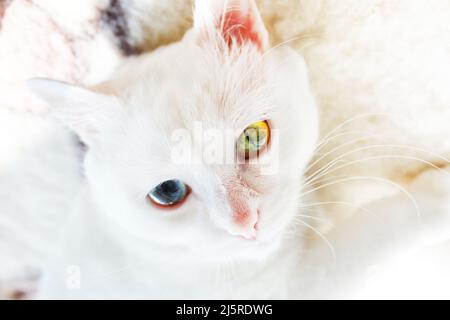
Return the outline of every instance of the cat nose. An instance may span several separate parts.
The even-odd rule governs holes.
[[[223,189],[227,204],[227,211],[229,219],[226,228],[229,233],[233,235],[240,236],[246,239],[255,239],[257,234],[256,228],[259,216],[258,205],[258,200],[257,196],[253,190],[249,188],[247,184],[243,182],[237,173],[231,171],[223,180]]]
[[[249,240],[253,240],[256,238],[257,230],[258,217],[259,215],[258,210],[253,211],[251,210],[239,210],[234,213],[232,222],[228,229],[228,232],[233,235],[242,237]]]

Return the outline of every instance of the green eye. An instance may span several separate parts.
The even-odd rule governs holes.
[[[258,155],[261,150],[268,144],[270,137],[270,128],[267,121],[260,121],[254,123],[247,127],[239,137],[237,141],[237,149],[239,154],[243,155],[247,158],[249,158],[253,155]]]

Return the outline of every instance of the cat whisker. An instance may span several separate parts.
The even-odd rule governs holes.
[[[370,133],[366,131],[348,131],[344,132],[338,133],[328,138],[324,141],[321,143],[315,148],[314,155],[322,155],[324,154],[319,152],[324,148],[332,141],[340,137],[348,135],[352,135],[357,134],[361,136],[358,138],[372,138],[379,137],[382,135],[378,133]]]
[[[323,201],[325,202],[312,203],[299,207],[302,209],[306,209],[306,208],[319,206],[326,205],[338,205],[352,207],[365,212],[378,219],[380,218],[372,211],[362,206],[353,203],[336,201]]]
[[[426,153],[436,158],[438,158],[450,164],[450,160],[442,155],[422,148],[407,145],[385,144],[378,144],[376,145],[364,146],[344,153],[340,155],[332,161],[322,167],[307,177],[306,181],[308,184],[309,180],[324,171],[324,169],[329,168],[340,160],[349,155],[357,152],[362,151],[378,148],[395,148],[412,150],[421,152]],[[413,159],[421,161],[432,166],[437,167],[430,162],[423,159],[412,157]],[[407,155],[403,157],[408,157]]]
[[[324,136],[319,142],[316,148],[316,149],[321,148],[323,143],[331,136],[340,129],[346,125],[352,122],[360,119],[366,117],[378,116],[383,117],[389,117],[396,118],[394,117],[406,118],[405,116],[397,114],[383,113],[362,113],[364,114],[359,114],[345,120],[335,127]]]
[[[299,219],[304,218],[318,221],[322,222],[327,221],[330,219],[315,217],[317,216],[306,215],[300,214],[296,214],[296,215],[293,219],[293,221],[297,221]],[[319,211],[309,209],[305,209],[305,211],[316,212],[316,213]]]
[[[307,187],[313,187],[333,180],[339,178],[345,178],[350,176],[348,175],[340,174],[342,175],[337,175],[329,176],[325,175],[312,182],[305,183],[304,186]]]
[[[305,222],[302,220],[298,220],[296,221],[300,223],[311,230],[316,234],[320,237],[319,238],[323,240],[330,250],[331,253],[335,261],[336,259],[336,253],[334,247],[331,243],[325,236],[325,235],[309,224]]]
[[[363,162],[367,161],[385,159],[401,159],[417,161],[425,164],[435,169],[450,175],[450,172],[426,160],[416,157],[411,156],[395,155],[379,155],[381,156],[376,156],[360,159],[355,160],[333,168],[329,167],[324,172],[316,174],[312,176],[305,181],[305,184],[310,184],[314,182],[319,178],[331,173],[352,165]],[[337,164],[334,161],[333,164]]]
[[[301,199],[307,195],[317,191],[340,183],[353,181],[364,180],[372,180],[381,182],[386,183],[396,188],[406,195],[409,199],[414,207],[418,221],[420,222],[421,218],[421,213],[417,202],[410,192],[409,192],[403,187],[399,184],[393,182],[387,179],[382,178],[378,177],[368,176],[354,176],[350,177],[341,179],[316,187],[301,194],[300,197]]]
[[[324,34],[322,33],[308,33],[310,34],[305,34],[293,37],[277,44],[278,45],[273,46],[263,53],[262,58],[270,53],[274,50],[290,43],[295,41],[304,40],[310,38],[319,38]]]
[[[307,172],[310,170],[318,163],[329,155],[330,155],[337,151],[346,146],[351,145],[361,140],[364,140],[373,137],[380,136],[377,134],[369,135],[367,135],[356,138],[358,139],[353,139],[344,143],[343,143],[323,154],[317,159],[308,166],[304,171]]]

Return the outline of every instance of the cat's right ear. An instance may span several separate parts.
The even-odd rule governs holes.
[[[194,14],[194,28],[198,34],[201,42],[214,42],[222,48],[236,49],[248,44],[255,46],[262,52],[268,49],[269,43],[269,36],[259,11],[254,0],[196,0]]]
[[[62,82],[53,80],[38,78],[27,80],[27,85],[35,95],[46,102],[50,107],[49,115],[62,124],[67,126],[78,134],[83,142],[89,145],[94,140],[96,135],[117,116],[120,104],[117,98],[92,91]]]

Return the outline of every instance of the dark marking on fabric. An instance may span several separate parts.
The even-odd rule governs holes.
[[[6,11],[7,7],[11,4],[12,0],[0,0],[0,28],[1,30],[2,22],[2,18],[3,18]]]
[[[136,55],[141,53],[141,50],[137,46],[133,45],[127,20],[127,14],[123,7],[121,0],[110,0],[109,5],[105,8],[100,10],[100,21],[106,26],[110,29],[122,53],[126,56]]]
[[[22,290],[16,290],[11,293],[9,298],[12,300],[22,300],[26,299],[28,293]]]
[[[86,155],[88,151],[88,146],[83,142],[79,136],[74,133],[73,134],[72,136],[73,140],[73,145],[75,149],[76,155],[80,165],[80,173],[82,177],[85,177],[85,173],[84,162]]]

